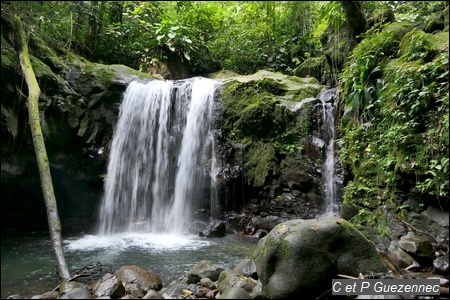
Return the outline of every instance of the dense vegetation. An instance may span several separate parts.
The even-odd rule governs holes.
[[[448,180],[449,157],[448,82],[448,1],[354,1],[370,29],[355,37],[344,34],[343,27],[353,25],[343,4],[337,1],[67,1],[18,2],[2,1],[2,10],[20,14],[29,34],[38,36],[54,49],[74,51],[92,61],[107,64],[123,64],[143,72],[152,72],[160,60],[176,60],[187,65],[191,76],[206,74],[224,69],[243,74],[250,74],[262,69],[276,71],[291,75],[306,62],[319,62],[318,76],[321,83],[338,86],[340,91],[338,133],[338,141],[341,161],[346,173],[344,203],[359,208],[354,220],[363,223],[379,218],[382,212],[380,208],[387,205],[400,215],[409,204],[410,194],[418,194],[422,205],[448,206],[449,187]]]

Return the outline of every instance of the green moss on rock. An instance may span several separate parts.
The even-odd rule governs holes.
[[[266,143],[258,142],[254,146],[250,148],[246,155],[246,159],[249,163],[249,171],[251,176],[254,180],[254,186],[260,187],[264,185],[270,170],[273,170],[273,163],[276,162],[275,149],[270,143]]]

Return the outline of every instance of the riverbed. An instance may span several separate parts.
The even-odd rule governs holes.
[[[136,233],[122,233],[113,235],[101,236],[88,234],[71,236],[63,239],[63,246],[67,262],[71,271],[74,272],[92,262],[97,261],[110,266],[115,270],[124,265],[136,265],[154,272],[160,276],[164,287],[174,280],[181,276],[199,261],[206,260],[232,268],[245,258],[250,258],[258,240],[253,237],[230,234],[222,238],[205,238],[194,235],[179,235]],[[31,234],[14,237],[2,237],[1,248],[1,298],[6,298],[13,294],[18,294],[25,298],[33,295],[43,293],[56,287],[58,283],[58,279],[50,240],[47,233],[29,233]]]

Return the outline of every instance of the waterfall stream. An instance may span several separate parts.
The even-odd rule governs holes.
[[[323,215],[339,215],[339,206],[336,199],[336,184],[335,167],[334,144],[335,133],[334,130],[334,117],[333,100],[336,94],[336,88],[325,90],[319,94],[318,98],[321,100],[323,108],[323,119],[322,134],[325,150],[325,159],[322,173],[324,189],[324,194],[326,209]]]
[[[214,188],[215,177],[217,173],[214,145],[213,110],[215,93],[218,89],[220,82],[200,77],[181,81],[166,81],[154,80],[145,84],[136,81],[129,84],[125,91],[113,137],[104,188],[104,193],[99,214],[99,234],[103,235],[118,232],[158,232],[179,234],[185,232],[190,224],[195,209],[207,207],[213,211],[217,205],[217,194]]]

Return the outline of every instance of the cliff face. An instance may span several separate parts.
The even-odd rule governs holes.
[[[263,71],[248,76],[216,74],[216,80],[224,80],[223,93],[223,108],[218,118],[221,122],[221,134],[219,138],[221,197],[224,211],[238,211],[244,208],[255,215],[274,215],[284,220],[298,217],[307,218],[316,216],[322,209],[322,177],[321,170],[324,159],[323,141],[320,130],[323,106],[317,96],[325,88],[312,77],[302,78]],[[32,63],[42,93],[39,101],[42,127],[46,144],[61,221],[64,229],[76,231],[93,227],[96,218],[97,209],[103,190],[103,184],[112,136],[123,94],[128,83],[134,80],[147,80],[155,78],[122,65],[105,65],[90,62],[68,51],[51,49],[35,36],[31,36],[29,43]],[[2,224],[11,229],[28,230],[43,229],[47,227],[45,209],[30,131],[27,121],[26,99],[28,91],[19,67],[8,24],[2,24],[1,99],[1,143]],[[311,98],[300,110],[294,107],[305,98]]]
[[[101,196],[109,143],[117,116],[122,94],[129,82],[139,78],[153,78],[122,65],[106,65],[91,63],[66,51],[55,52],[36,37],[31,36],[30,43],[31,61],[42,92],[39,102],[42,128],[50,162],[54,187],[61,219],[65,228],[75,228],[86,225],[91,225],[95,217],[97,203]],[[26,102],[28,91],[19,67],[8,24],[2,24],[1,97],[1,146],[2,224],[9,228],[32,230],[46,227],[46,213],[40,185],[40,181],[28,122]]]

